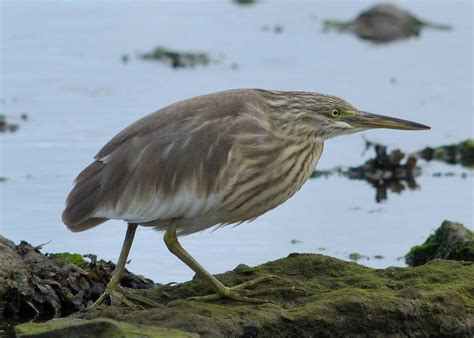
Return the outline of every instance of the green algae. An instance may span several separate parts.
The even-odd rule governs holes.
[[[196,335],[178,330],[139,325],[135,325],[101,318],[88,321],[75,318],[68,318],[64,319],[59,319],[39,324],[27,323],[16,326],[15,330],[18,337],[38,337],[38,336],[54,338],[69,337],[88,337],[123,337],[129,338],[136,337],[163,338],[196,337]]]
[[[431,234],[423,244],[412,247],[405,257],[407,265],[416,266],[421,265],[438,258],[452,260],[457,260],[474,261],[474,233],[459,223],[444,221],[440,227],[436,230],[434,234]]]
[[[60,262],[66,264],[80,265],[88,263],[84,260],[84,259],[82,255],[74,253],[63,252],[61,253],[48,253],[47,256],[52,259],[58,262]]]

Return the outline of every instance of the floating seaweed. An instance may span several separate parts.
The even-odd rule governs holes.
[[[405,153],[398,149],[393,150],[388,155],[386,146],[378,144],[369,144],[369,146],[373,146],[375,150],[376,156],[361,166],[348,168],[343,174],[352,179],[362,179],[368,181],[376,190],[376,201],[380,202],[387,199],[387,194],[388,190],[399,193],[407,188],[413,190],[419,187],[414,179],[421,174],[421,170],[417,163],[417,158],[413,155],[408,156],[404,163],[402,161],[405,157]]]
[[[8,121],[5,115],[6,114],[0,114],[0,132],[4,133],[9,132],[11,132],[12,133],[17,131],[19,127],[20,126],[16,123],[12,123]]]
[[[248,5],[252,5],[258,2],[258,0],[232,0],[232,2],[238,5],[242,5],[246,6]]]
[[[210,57],[206,53],[196,52],[183,52],[175,50],[168,49],[164,47],[160,46],[148,53],[141,54],[140,57],[145,60],[156,61],[162,62],[169,65],[173,68],[195,67],[197,65],[208,65],[211,61]]]
[[[388,154],[386,146],[366,140],[366,150],[372,148],[375,150],[375,156],[364,163],[363,165],[346,169],[339,167],[329,170],[317,170],[312,174],[311,178],[325,177],[329,177],[336,174],[337,175],[347,177],[351,179],[364,180],[370,183],[376,189],[376,201],[380,202],[387,199],[388,191],[399,193],[407,188],[413,190],[419,187],[414,178],[421,174],[421,169],[417,164],[417,157],[411,154],[403,163],[403,159],[407,156],[401,150],[397,149],[393,150]]]

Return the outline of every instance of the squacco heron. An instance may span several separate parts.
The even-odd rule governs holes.
[[[281,204],[298,191],[314,170],[323,150],[324,140],[336,136],[376,128],[415,130],[429,129],[428,126],[404,120],[362,112],[338,97],[309,92],[290,92],[255,89],[239,89],[205,95],[178,102],[145,116],[122,131],[109,141],[97,154],[94,161],[79,174],[67,199],[62,219],[69,229],[75,232],[84,231],[111,219],[123,220],[129,224],[116,268],[105,292],[93,306],[100,304],[109,296],[131,307],[137,302],[156,306],[151,300],[135,294],[119,285],[136,230],[139,225],[165,231],[164,241],[170,251],[207,282],[217,294],[194,298],[211,299],[226,297],[234,300],[259,303],[266,300],[252,297],[258,294],[244,289],[274,277],[264,277],[233,287],[226,287],[194,259],[179,243],[178,236],[192,233],[213,227],[250,221]]]

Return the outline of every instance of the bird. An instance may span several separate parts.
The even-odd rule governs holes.
[[[271,275],[258,278],[233,287],[227,287],[211,274],[180,245],[179,236],[188,235],[207,229],[251,221],[283,203],[297,192],[314,171],[322,153],[325,140],[338,136],[376,128],[408,130],[425,130],[431,127],[414,122],[361,111],[339,97],[312,92],[253,89],[233,89],[186,99],[160,109],[138,120],[120,132],[101,148],[93,160],[76,178],[62,214],[63,223],[73,232],[85,231],[110,220],[123,220],[128,225],[122,249],[114,272],[104,292],[91,307],[97,307],[109,297],[128,306],[157,305],[154,301],[136,294],[121,286],[120,282],[137,227],[151,227],[164,233],[164,241],[168,249],[207,283],[217,293],[191,298],[197,300],[225,298],[243,302],[260,303],[268,300],[255,297],[259,292],[249,292],[248,288],[276,277]]]

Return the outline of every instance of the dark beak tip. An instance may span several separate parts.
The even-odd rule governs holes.
[[[420,124],[419,123],[419,128],[416,129],[423,130],[431,130],[431,127],[426,125]]]

